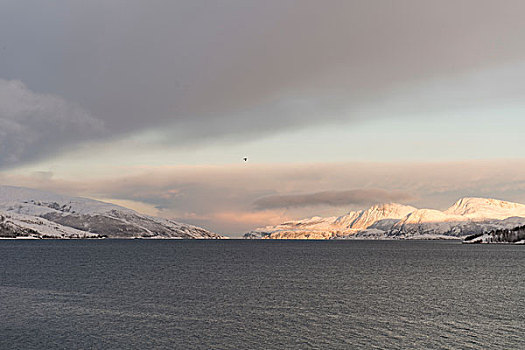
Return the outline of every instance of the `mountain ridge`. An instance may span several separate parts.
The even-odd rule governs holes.
[[[451,238],[460,239],[469,235],[489,232],[495,230],[508,229],[525,224],[525,205],[496,199],[472,197],[464,197],[455,202],[452,206],[443,211],[432,209],[418,209],[414,207],[396,203],[377,204],[365,210],[353,211],[336,218],[332,217],[326,218],[316,217],[316,225],[308,225],[307,220],[292,221],[279,225],[258,228],[245,234],[245,238],[282,239],[384,239],[417,238],[426,239],[433,238],[447,239]],[[304,223],[298,229],[296,222]]]
[[[131,209],[110,203],[79,197],[71,197],[44,191],[21,187],[9,186],[0,186],[0,236],[9,237],[64,238],[180,238],[190,239],[194,238],[209,239],[225,238],[202,228],[168,219],[142,214]]]

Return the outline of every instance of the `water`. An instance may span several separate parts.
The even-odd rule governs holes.
[[[525,246],[495,245],[462,245],[455,242],[367,241],[156,241],[145,240],[8,241],[0,241],[0,349],[353,349],[435,349],[525,349]]]

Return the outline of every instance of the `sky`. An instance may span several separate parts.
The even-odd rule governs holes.
[[[74,0],[0,0],[0,184],[26,186],[114,202],[151,215],[158,215],[201,226],[219,233],[237,236],[254,228],[315,215],[339,215],[380,202],[397,202],[443,210],[462,196],[483,196],[525,203],[525,163],[523,140],[525,125],[525,22],[522,17],[525,7],[522,1],[445,0],[441,1],[241,0],[200,1]]]

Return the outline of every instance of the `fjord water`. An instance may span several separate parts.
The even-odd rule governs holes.
[[[525,246],[497,245],[462,245],[457,242],[411,241],[249,241],[64,240],[13,241],[3,240],[0,244],[0,349],[352,349],[418,349],[429,348],[452,349],[525,349]]]

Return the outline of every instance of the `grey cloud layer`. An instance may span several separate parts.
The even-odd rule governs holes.
[[[83,140],[93,139],[103,134],[103,123],[90,115],[79,107],[75,106],[56,96],[44,94],[38,94],[31,91],[20,81],[9,81],[0,79],[0,165],[16,164],[22,161],[36,159],[43,155],[56,152],[66,145]]]
[[[260,1],[233,0],[227,1],[101,1],[30,1],[6,0],[0,6],[0,78],[22,80],[33,92],[53,94],[101,119],[108,131],[107,137],[117,137],[149,129],[163,130],[164,142],[182,144],[262,136],[288,129],[368,117],[361,113],[361,107],[389,98],[390,92],[414,83],[519,61],[525,57],[523,41],[525,3],[518,1],[499,2],[474,0],[452,1],[338,1],[282,0]],[[450,96],[442,91],[454,91],[454,81],[424,97],[401,96],[400,111],[450,108],[467,101],[489,101],[501,95],[521,93],[521,76],[510,73],[504,79],[488,78],[481,84],[488,89],[471,90],[472,84],[463,85],[459,94]],[[0,161],[1,166],[46,155],[59,147],[94,137],[96,133],[85,132],[84,137],[54,137],[55,122],[40,125],[43,132],[38,143],[22,147],[27,151],[8,150]],[[22,132],[14,138],[25,139],[26,135]],[[17,133],[17,128],[11,128],[9,134]],[[391,105],[384,108],[392,113]]]
[[[328,191],[305,194],[289,195],[279,195],[269,196],[257,199],[254,204],[257,209],[268,209],[283,208],[302,207],[322,205],[334,206],[363,205],[388,202],[403,202],[415,198],[408,193],[397,191],[389,191],[378,189],[355,189],[357,190],[335,191]]]

